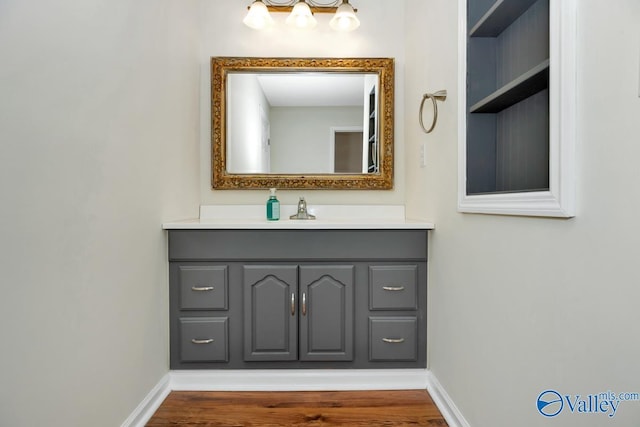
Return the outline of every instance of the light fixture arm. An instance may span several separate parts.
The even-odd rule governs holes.
[[[280,12],[291,13],[286,21],[288,25],[302,29],[308,29],[312,28],[316,25],[316,21],[312,14],[317,13],[334,13],[334,17],[330,20],[330,27],[335,30],[340,31],[351,31],[359,27],[360,23],[356,15],[357,10],[352,7],[348,0],[255,0],[249,8],[249,12],[243,22],[248,26],[254,29],[263,29],[273,24],[273,19],[269,16],[269,12]]]
[[[262,0],[269,10],[275,12],[290,12],[298,1],[304,1],[314,13],[334,13],[340,4],[344,3],[348,3],[348,0],[328,0],[324,1],[316,0]],[[353,10],[357,12],[357,8]]]

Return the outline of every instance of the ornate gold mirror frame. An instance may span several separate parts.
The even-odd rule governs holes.
[[[394,117],[394,60],[389,58],[270,58],[212,57],[211,62],[212,161],[212,188],[217,189],[259,189],[270,188],[293,189],[324,189],[385,190],[393,188]],[[246,174],[232,173],[227,170],[227,77],[229,72],[307,72],[374,73],[378,75],[379,100],[377,105],[378,113],[378,171],[373,173],[351,174]]]

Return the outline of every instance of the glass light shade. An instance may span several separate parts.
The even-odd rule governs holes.
[[[303,29],[310,29],[316,26],[317,22],[310,9],[308,5],[302,0],[295,4],[289,16],[287,17],[286,22],[287,25]]]
[[[246,16],[243,21],[245,25],[251,28],[260,30],[268,27],[273,24],[273,20],[265,4],[260,0],[258,0],[253,2]]]
[[[350,31],[354,30],[360,26],[360,22],[356,16],[355,12],[352,6],[345,0],[338,8],[334,16],[331,20],[329,24],[332,29],[339,31]]]

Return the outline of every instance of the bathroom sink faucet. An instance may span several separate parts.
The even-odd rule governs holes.
[[[315,215],[309,214],[307,210],[307,205],[305,200],[304,197],[300,197],[298,204],[297,210],[296,214],[290,216],[290,219],[305,220],[312,220],[316,219]]]

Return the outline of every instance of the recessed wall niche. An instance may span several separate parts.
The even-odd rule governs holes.
[[[467,92],[466,115],[467,120],[466,149],[466,195],[518,192],[548,191],[550,186],[549,163],[549,0],[468,0],[467,17]]]

